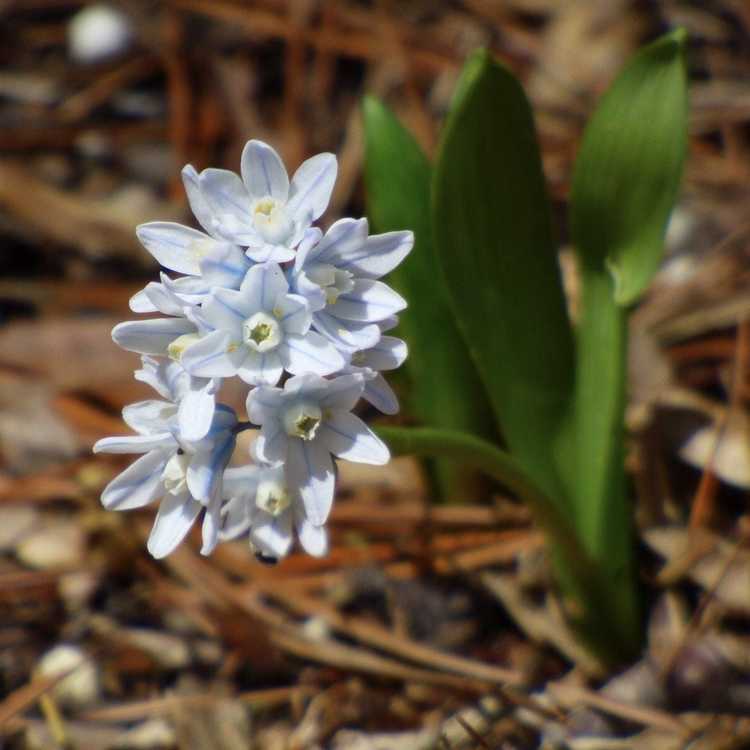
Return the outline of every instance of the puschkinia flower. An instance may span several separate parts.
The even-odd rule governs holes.
[[[322,526],[326,521],[333,502],[335,477],[332,455],[349,461],[379,465],[387,463],[390,457],[387,446],[351,411],[362,394],[365,379],[359,374],[344,375],[329,380],[310,374],[289,378],[283,388],[259,387],[251,391],[247,400],[247,409],[251,422],[262,426],[261,435],[256,439],[255,452],[260,460],[270,464],[283,463],[287,486],[301,497],[307,519],[315,526]]]
[[[406,307],[406,300],[378,279],[399,264],[413,247],[413,233],[408,231],[368,236],[368,219],[343,219],[338,221],[323,235],[316,228],[307,232],[298,250],[291,276],[293,289],[307,298],[313,312],[313,327],[327,337],[343,352],[349,353],[374,347],[380,337],[380,328],[377,324],[395,315]]]
[[[216,240],[194,229],[170,222],[153,222],[138,226],[137,234],[143,245],[163,267],[186,275],[173,280],[165,274],[161,274],[161,283],[152,282],[130,299],[130,307],[135,312],[143,313],[160,311],[167,314],[163,301],[166,291],[182,305],[193,305],[200,304],[213,287],[238,289],[252,264],[241,248],[226,242]]]
[[[199,200],[202,207],[206,209],[205,217],[199,217],[204,226],[210,226],[210,233],[229,242],[247,247],[247,256],[257,262],[284,262],[294,259],[293,249],[298,245],[305,231],[326,210],[337,174],[337,161],[333,154],[323,153],[309,159],[300,166],[290,181],[282,160],[273,148],[257,140],[251,140],[246,145],[241,156],[241,178],[233,172],[221,169],[207,169],[200,173],[198,181]]]
[[[325,233],[313,225],[328,205],[338,169],[335,155],[323,153],[306,160],[290,179],[278,154],[269,146],[253,139],[244,146],[239,175],[227,170],[183,168],[182,177],[190,207],[201,229],[170,222],[152,222],[138,226],[137,237],[161,267],[160,276],[130,298],[130,309],[152,317],[120,323],[112,331],[112,339],[124,349],[141,354],[142,366],[134,375],[162,397],[126,406],[122,416],[135,435],[101,439],[93,448],[97,452],[142,454],[103,489],[102,504],[113,510],[135,509],[160,501],[147,549],[157,558],[166,556],[182,541],[202,513],[202,552],[208,555],[219,541],[245,536],[259,559],[267,563],[285,557],[297,545],[310,555],[325,555],[329,544],[325,524],[334,499],[338,459],[380,465],[389,461],[389,450],[352,410],[362,398],[387,415],[398,412],[398,400],[381,373],[399,367],[408,354],[404,341],[384,333],[394,327],[407,302],[380,279],[402,261],[414,245],[410,231],[370,235],[366,218],[335,221]],[[233,409],[216,402],[225,380],[236,376],[249,387],[246,405],[249,421],[239,421]],[[234,466],[237,433],[259,426],[249,466]]]
[[[326,553],[328,541],[325,527],[313,525],[307,518],[298,494],[291,492],[287,485],[283,466],[248,465],[241,467],[226,469],[224,477],[223,495],[228,499],[222,509],[222,520],[220,539],[234,539],[247,534],[251,547],[263,562],[272,562],[287,555],[291,549],[295,529],[301,546],[309,554],[319,557]]]
[[[166,401],[150,400],[130,405],[123,410],[123,419],[137,434],[133,436],[104,438],[95,444],[94,452],[119,453],[139,453],[143,455],[107,485],[102,494],[102,503],[107,509],[122,510],[140,508],[162,498],[148,542],[148,550],[156,559],[168,555],[184,538],[200,514],[204,509],[202,554],[210,554],[218,541],[223,473],[234,449],[237,419],[233,410],[223,405],[216,406],[207,434],[199,441],[186,441],[180,432],[177,405]]]
[[[215,289],[201,309],[201,320],[213,330],[191,345],[182,353],[181,362],[190,373],[201,376],[216,377],[238,376],[251,385],[276,384],[285,370],[293,374],[309,372],[327,376],[345,365],[343,357],[329,341],[311,329],[311,315],[305,297],[288,293],[289,286],[278,263],[255,265],[247,274],[239,290]]]
[[[201,440],[208,432],[213,420],[215,409],[215,395],[221,384],[221,380],[216,378],[203,378],[191,376],[179,363],[142,355],[142,368],[133,374],[137,380],[147,383],[164,398],[176,404],[179,431],[182,438],[189,441]]]

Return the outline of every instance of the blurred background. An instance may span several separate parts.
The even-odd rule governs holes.
[[[0,739],[2,747],[165,748],[519,748],[595,734],[632,738],[619,747],[663,747],[689,729],[714,748],[728,736],[748,740],[749,685],[750,556],[744,546],[750,466],[747,417],[750,292],[750,5],[740,0],[706,2],[514,0],[153,0],[102,4],[60,0],[0,0]],[[690,33],[691,141],[682,197],[669,229],[668,258],[649,296],[634,317],[629,424],[639,526],[650,606],[649,653],[666,687],[655,698],[653,674],[642,672],[604,693],[616,679],[582,653],[551,595],[542,541],[523,508],[499,492],[489,501],[434,507],[419,463],[401,458],[382,471],[345,467],[332,523],[332,553],[322,561],[295,555],[275,569],[262,567],[242,543],[223,545],[209,561],[199,558],[194,539],[159,565],[144,552],[151,512],[106,514],[97,502],[100,490],[129,460],[89,455],[97,438],[122,432],[121,406],[149,395],[132,377],[138,358],[113,346],[108,331],[130,315],[126,301],[159,270],[135,238],[135,225],[158,218],[192,224],[179,174],[184,164],[238,169],[241,148],[250,137],[269,142],[291,170],[312,153],[334,151],[339,157],[339,178],[323,226],[344,215],[363,216],[361,96],[370,92],[388,103],[431,155],[461,66],[472,49],[488,47],[521,78],[534,108],[550,193],[562,217],[578,140],[598,97],[635,48],[677,25]],[[560,219],[561,256],[573,308],[577,288]],[[684,724],[677,711],[709,712],[713,724]],[[531,685],[543,688],[549,711],[527,703]],[[633,716],[618,700],[651,712]],[[694,527],[712,527],[695,541]],[[243,404],[241,388],[227,398]],[[52,682],[83,661],[63,682]]]

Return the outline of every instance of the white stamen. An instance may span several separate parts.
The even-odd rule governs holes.
[[[269,351],[277,347],[283,339],[283,331],[277,319],[261,310],[243,322],[242,329],[244,343],[253,350],[262,353]]]
[[[348,271],[336,268],[332,265],[323,263],[312,264],[306,271],[308,278],[314,283],[321,287],[326,296],[327,304],[331,305],[335,304],[340,295],[352,291],[354,287],[353,275]]]
[[[271,479],[265,479],[259,483],[256,495],[256,506],[274,516],[279,516],[289,507],[291,500],[287,489],[285,485],[282,481]]]
[[[294,228],[293,223],[287,215],[284,205],[271,196],[266,196],[254,201],[251,205],[251,211],[254,227],[265,241],[271,244],[282,244],[290,238]]]

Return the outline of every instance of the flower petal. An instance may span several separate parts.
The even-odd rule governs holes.
[[[310,330],[305,336],[288,335],[278,348],[284,367],[291,373],[297,375],[309,372],[323,376],[331,374],[341,369],[345,364],[345,360],[332,343],[319,334]]]
[[[215,241],[202,232],[174,222],[157,221],[139,225],[136,229],[136,234],[141,243],[161,266],[177,272],[195,276],[200,274],[199,259],[205,247],[212,245]]]
[[[158,312],[157,308],[151,301],[147,293],[148,286],[156,282],[149,282],[147,287],[134,294],[129,301],[129,307],[133,312],[140,313],[149,313]]]
[[[208,334],[186,348],[180,359],[182,366],[192,375],[204,377],[230,377],[236,374],[239,363],[244,357],[244,348],[231,351],[230,333],[218,330]]]
[[[300,271],[308,261],[313,262],[317,256],[316,247],[323,235],[322,231],[316,227],[309,227],[304,231],[302,239],[299,244],[296,251],[294,267],[295,272]]]
[[[241,339],[241,330],[243,321],[257,311],[257,304],[245,294],[237,290],[214,288],[202,308],[203,317],[215,328],[231,332],[236,339]]]
[[[321,440],[304,441],[298,438],[289,438],[286,471],[287,482],[290,489],[299,491],[304,506],[307,519],[315,525],[321,526],[325,523],[333,503],[335,484],[335,474],[332,460],[328,449]]]
[[[176,441],[169,431],[148,435],[124,436],[108,437],[98,440],[93,447],[93,453],[129,454],[134,453],[147,453],[153,450],[167,450],[176,447]]]
[[[186,392],[179,404],[178,419],[181,438],[187,441],[198,441],[205,437],[211,426],[215,411],[215,396],[206,388]]]
[[[210,555],[218,544],[221,525],[221,505],[220,498],[215,498],[208,506],[204,515],[202,527],[202,545],[200,553],[205,556]]]
[[[239,497],[245,499],[251,498],[254,500],[261,472],[261,468],[252,464],[248,464],[240,467],[230,467],[225,470],[223,478],[223,496],[227,498],[234,498]]]
[[[153,450],[137,460],[111,481],[104,489],[101,496],[102,505],[106,508],[112,510],[127,510],[143,507],[158,498],[164,491],[161,476],[170,453],[162,450]]]
[[[367,401],[371,404],[383,414],[393,415],[399,413],[399,402],[392,388],[381,374],[377,373],[374,378],[366,380],[362,396]]]
[[[296,221],[308,224],[320,217],[327,207],[337,175],[337,161],[335,155],[328,153],[321,153],[305,161],[297,170],[292,179],[287,207],[289,213]]]
[[[167,494],[163,498],[147,543],[148,552],[157,560],[167,556],[181,543],[191,528],[201,511],[203,506],[194,500],[185,492],[178,495]]]
[[[266,353],[249,352],[237,373],[242,380],[250,385],[258,385],[275,386],[280,379],[284,368],[278,351],[270,351]]]
[[[246,252],[247,257],[256,263],[282,263],[292,260],[295,256],[295,252],[290,246],[277,244],[261,243],[254,247],[249,247]]]
[[[249,530],[251,519],[248,511],[251,501],[246,496],[232,496],[230,500],[224,504],[221,510],[221,524],[219,532],[219,540],[225,540],[234,539],[245,534]]]
[[[364,386],[364,380],[362,375],[354,373],[340,376],[329,381],[329,385],[320,402],[321,408],[348,411],[352,409],[362,394]]]
[[[241,169],[242,179],[251,198],[255,199],[270,196],[282,202],[286,202],[289,190],[289,179],[282,160],[276,151],[270,146],[260,140],[251,140],[246,143],[241,156]]]
[[[268,513],[261,511],[255,515],[249,534],[249,539],[258,552],[278,558],[284,557],[289,552],[292,542],[292,515],[290,511],[285,512],[278,516],[274,516]]]
[[[229,170],[209,168],[200,173],[199,184],[202,195],[208,205],[213,216],[212,220],[214,228],[211,234],[217,234],[229,241],[244,245],[245,234],[255,239],[256,235],[252,222],[250,211],[251,200],[246,188],[239,176]]]
[[[169,364],[176,364],[144,355],[141,359],[142,363],[141,369],[135,371],[134,378],[151,386],[162,398],[172,400],[172,390],[170,384],[170,379],[167,374]]]
[[[375,346],[361,353],[361,359],[359,364],[377,371],[386,371],[398,368],[405,360],[408,354],[408,349],[406,343],[402,340],[396,337],[384,335]]]
[[[390,459],[390,454],[387,447],[367,426],[362,420],[349,412],[336,410],[320,427],[320,440],[324,441],[328,449],[339,458],[355,462],[377,465],[385,465]]]
[[[360,219],[344,218],[335,222],[327,231],[314,250],[308,255],[307,263],[317,262],[330,264],[340,268],[350,256],[357,256],[363,254],[368,235],[368,221],[365,217]]]
[[[353,290],[339,296],[335,304],[327,308],[327,312],[338,318],[361,322],[377,322],[397,313],[406,308],[407,303],[400,295],[383,282],[367,279],[355,279]]]
[[[283,294],[278,297],[273,306],[273,313],[278,319],[284,331],[288,334],[305,335],[308,331],[312,321],[312,317],[306,299],[302,296],[294,294]]]
[[[253,266],[248,272],[240,288],[240,294],[253,302],[254,312],[258,310],[271,311],[276,300],[282,295],[288,293],[288,283],[278,263],[264,263]]]
[[[172,341],[181,335],[195,331],[194,324],[185,318],[155,318],[144,320],[123,322],[115,326],[112,332],[112,338],[121,348],[143,354],[166,355],[167,348]]]
[[[151,435],[168,432],[167,423],[175,414],[176,408],[174,404],[162,400],[150,399],[125,406],[122,411],[123,420],[132,429],[142,435]]]
[[[183,310],[186,303],[171,290],[162,283],[154,282],[149,282],[144,289],[143,293],[150,305],[154,310],[166,315],[177,317],[183,316]],[[137,312],[149,312],[149,310],[134,310]],[[133,302],[133,298],[131,298],[131,303]]]
[[[191,494],[196,500],[207,503],[216,498],[221,486],[223,472],[230,458],[235,446],[235,436],[230,431],[221,439],[217,440],[210,451],[201,451],[194,454],[187,469],[186,476],[188,488]]]
[[[223,242],[217,244],[200,260],[200,268],[202,276],[208,287],[221,287],[238,290],[251,264],[243,250],[233,244]]]
[[[204,229],[212,235],[214,231],[213,220],[213,214],[209,205],[203,196],[200,186],[200,177],[195,169],[192,165],[186,165],[182,171],[182,178],[191,210],[195,217]]]
[[[326,555],[328,551],[328,535],[324,526],[316,526],[304,517],[296,519],[297,534],[302,548],[309,554],[316,557],[321,557]]]
[[[267,421],[276,417],[278,410],[283,402],[283,392],[280,388],[264,387],[258,387],[250,391],[246,400],[246,408],[250,421],[261,426]]]
[[[340,255],[338,265],[341,269],[350,271],[357,277],[376,279],[388,273],[401,263],[413,247],[414,241],[413,231],[397,231],[369,236],[361,247],[355,248],[346,248]]]
[[[260,461],[271,464],[285,460],[287,452],[288,437],[281,424],[278,420],[273,420],[263,426],[262,432],[256,439],[253,445],[254,454]]]
[[[340,351],[351,353],[358,350],[368,349],[376,345],[381,336],[380,327],[375,323],[361,323],[338,319],[325,310],[314,313],[313,318],[313,327],[333,342]]]

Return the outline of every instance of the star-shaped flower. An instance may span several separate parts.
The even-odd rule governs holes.
[[[332,455],[350,461],[380,465],[387,463],[390,457],[387,447],[351,410],[361,395],[364,387],[364,378],[359,374],[350,374],[327,380],[311,373],[290,378],[282,388],[260,387],[251,390],[247,400],[247,409],[250,421],[261,426],[261,434],[255,442],[255,453],[260,460],[269,464],[284,463],[287,487],[301,497],[307,519],[315,526],[322,526],[326,521],[333,501],[335,477]]]
[[[221,169],[207,169],[200,173],[198,181],[201,205],[207,209],[205,218],[198,217],[204,225],[210,224],[209,233],[232,243],[248,247],[247,256],[257,262],[284,262],[294,258],[294,249],[299,243],[305,231],[326,210],[337,174],[337,161],[333,154],[321,153],[303,162],[290,181],[282,160],[273,148],[258,140],[251,140],[246,144],[241,157],[241,178],[233,172]]]
[[[289,285],[277,263],[257,264],[250,269],[239,290],[215,289],[195,318],[207,331],[205,336],[185,349],[181,357],[182,364],[191,374],[209,377],[226,377],[237,375],[250,384],[276,384],[285,370],[293,374],[308,372],[325,375],[335,372],[346,363],[334,346],[321,335],[310,329],[311,317],[306,300],[301,296],[289,293]]]

